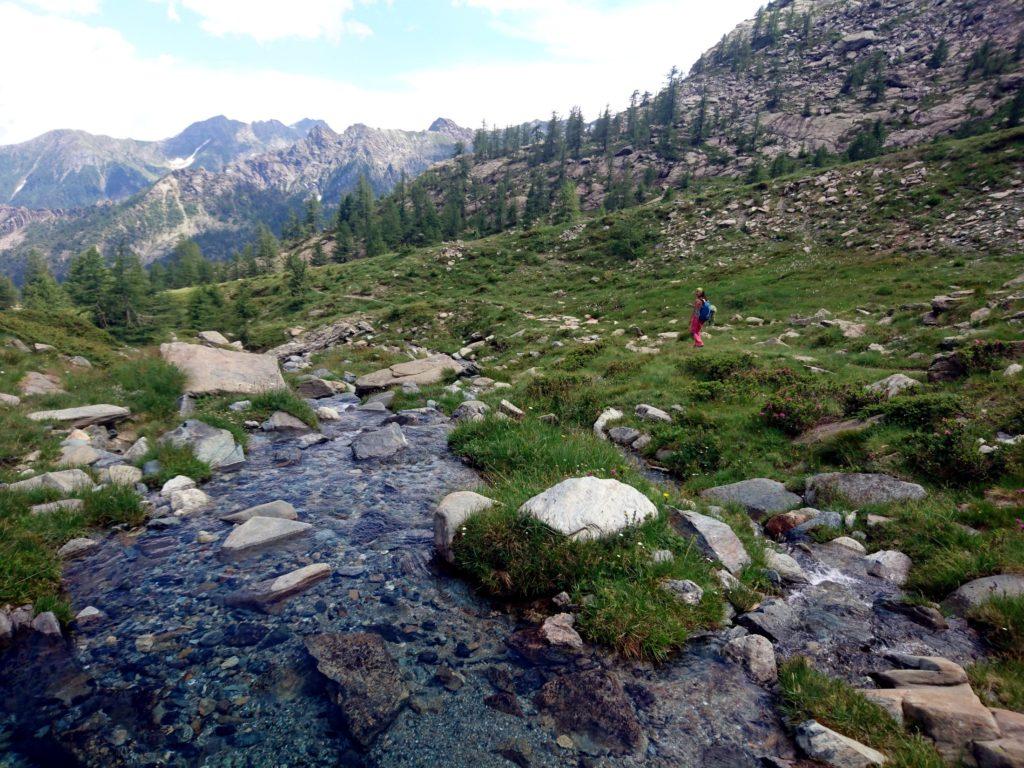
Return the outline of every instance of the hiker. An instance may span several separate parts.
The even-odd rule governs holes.
[[[710,319],[711,313],[711,306],[703,289],[699,287],[695,293],[695,297],[690,326],[690,330],[696,348],[702,348],[704,345],[701,335],[701,331],[705,323]]]

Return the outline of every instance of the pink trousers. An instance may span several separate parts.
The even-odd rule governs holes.
[[[694,315],[691,317],[690,332],[693,337],[696,347],[703,347],[704,345],[701,335],[702,324],[698,316]]]

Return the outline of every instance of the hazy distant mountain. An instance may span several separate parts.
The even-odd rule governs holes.
[[[19,144],[0,146],[0,204],[41,209],[59,209],[83,207],[98,203],[121,200],[141,191],[172,170],[193,167],[219,170],[229,163],[269,151],[282,149],[305,137],[313,127],[325,125],[322,121],[306,119],[292,126],[276,121],[245,123],[218,116],[191,125],[174,137],[159,141],[142,141],[93,135],[82,131],[56,130]]]

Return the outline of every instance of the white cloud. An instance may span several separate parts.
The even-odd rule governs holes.
[[[90,15],[99,12],[99,0],[22,0],[28,4],[48,13],[60,15]]]
[[[344,34],[363,38],[373,33],[364,23],[345,18],[355,7],[355,0],[289,0],[285,3],[278,0],[150,0],[159,3],[167,2],[168,18],[179,21],[184,10],[198,16],[201,29],[214,36],[247,36],[262,43],[288,38],[311,39],[324,38],[336,43]]]

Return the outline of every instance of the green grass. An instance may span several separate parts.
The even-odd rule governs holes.
[[[779,684],[783,699],[782,710],[793,726],[811,718],[844,735],[877,749],[888,757],[886,765],[895,768],[944,768],[945,763],[930,741],[920,735],[909,733],[882,708],[871,702],[845,682],[828,676],[814,669],[806,659],[797,657],[784,662],[779,669]]]
[[[989,707],[1004,708],[1024,713],[1024,660],[1017,658],[997,658],[992,660],[980,661],[967,668],[972,687],[986,703]]]
[[[145,477],[145,481],[152,487],[162,486],[165,482],[179,475],[183,475],[191,478],[197,482],[202,482],[209,479],[212,475],[212,470],[208,464],[196,458],[190,447],[186,446],[174,446],[167,443],[156,443],[140,462],[140,465],[152,460],[157,460],[160,464],[160,470],[157,474]]]

